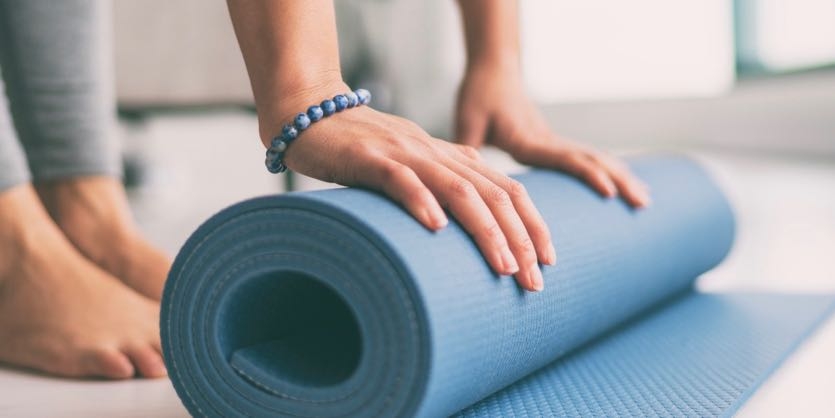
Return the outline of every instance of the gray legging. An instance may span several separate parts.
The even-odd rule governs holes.
[[[109,0],[0,0],[0,66],[5,87],[0,81],[0,190],[31,181],[37,182],[84,175],[101,175],[118,176],[121,170],[118,146],[112,135],[115,108],[109,50],[110,32]]]

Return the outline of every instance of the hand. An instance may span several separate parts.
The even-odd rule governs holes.
[[[650,202],[647,186],[635,177],[622,162],[603,153],[557,136],[550,129],[542,115],[524,92],[518,67],[482,66],[469,69],[460,88],[457,105],[456,136],[462,144],[478,147],[486,142],[506,151],[522,164],[556,169],[574,175],[587,183],[602,195],[608,197],[619,195],[633,207],[646,207]]]
[[[380,191],[399,203],[422,224],[433,231],[442,228],[448,223],[443,208],[447,208],[473,238],[491,267],[500,274],[514,274],[519,286],[532,291],[542,290],[543,282],[538,263],[555,264],[556,256],[548,228],[521,184],[483,164],[474,148],[433,138],[411,121],[363,107],[347,110],[319,121],[303,132],[286,152],[285,162],[290,169],[323,180],[350,186],[359,186]],[[306,98],[294,97],[283,102],[286,109],[301,109],[339,91],[348,91],[347,86],[325,89],[320,93],[307,90]],[[270,138],[262,130],[262,139]]]

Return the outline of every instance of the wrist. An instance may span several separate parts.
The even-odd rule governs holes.
[[[521,76],[521,64],[517,53],[510,52],[494,52],[487,54],[487,53],[474,56],[468,57],[467,64],[465,70],[465,77],[475,73],[488,73],[500,75],[517,76]]]
[[[322,100],[330,98],[337,94],[343,94],[351,90],[337,71],[328,72],[317,78],[303,77],[294,78],[286,83],[279,82],[280,86],[275,90],[281,93],[275,97],[258,104],[259,134],[262,142],[267,148],[275,136],[280,133],[282,126],[292,121],[295,115],[306,110],[310,106],[320,104]]]

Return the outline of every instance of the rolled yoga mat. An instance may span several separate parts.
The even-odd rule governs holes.
[[[605,200],[575,179],[552,171],[532,171],[515,177],[524,184],[551,229],[559,259],[556,266],[544,266],[545,290],[539,293],[523,292],[511,278],[494,275],[467,234],[454,222],[439,232],[429,232],[389,199],[361,189],[345,189],[267,196],[237,204],[212,217],[191,236],[177,257],[165,289],[161,323],[165,360],[175,389],[190,413],[196,416],[293,416],[298,417],[459,416],[711,416],[732,414],[768,374],[831,311],[832,296],[727,295],[693,292],[693,279],[720,263],[730,249],[734,234],[734,219],[727,200],[697,163],[677,156],[633,159],[631,167],[652,189],[653,206],[634,212],[617,199]]]

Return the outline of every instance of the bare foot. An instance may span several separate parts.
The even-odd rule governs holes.
[[[27,185],[0,192],[0,362],[67,377],[96,377],[122,379],[134,376],[157,377],[167,374],[161,356],[158,324],[158,304],[127,287],[83,257],[64,236],[45,211],[31,186]]]
[[[144,239],[139,232],[132,219],[123,186],[112,177],[92,176],[64,180],[37,185],[37,190],[49,213],[70,241],[88,258],[135,290],[154,300],[160,300],[164,284],[171,262],[167,256]]]

